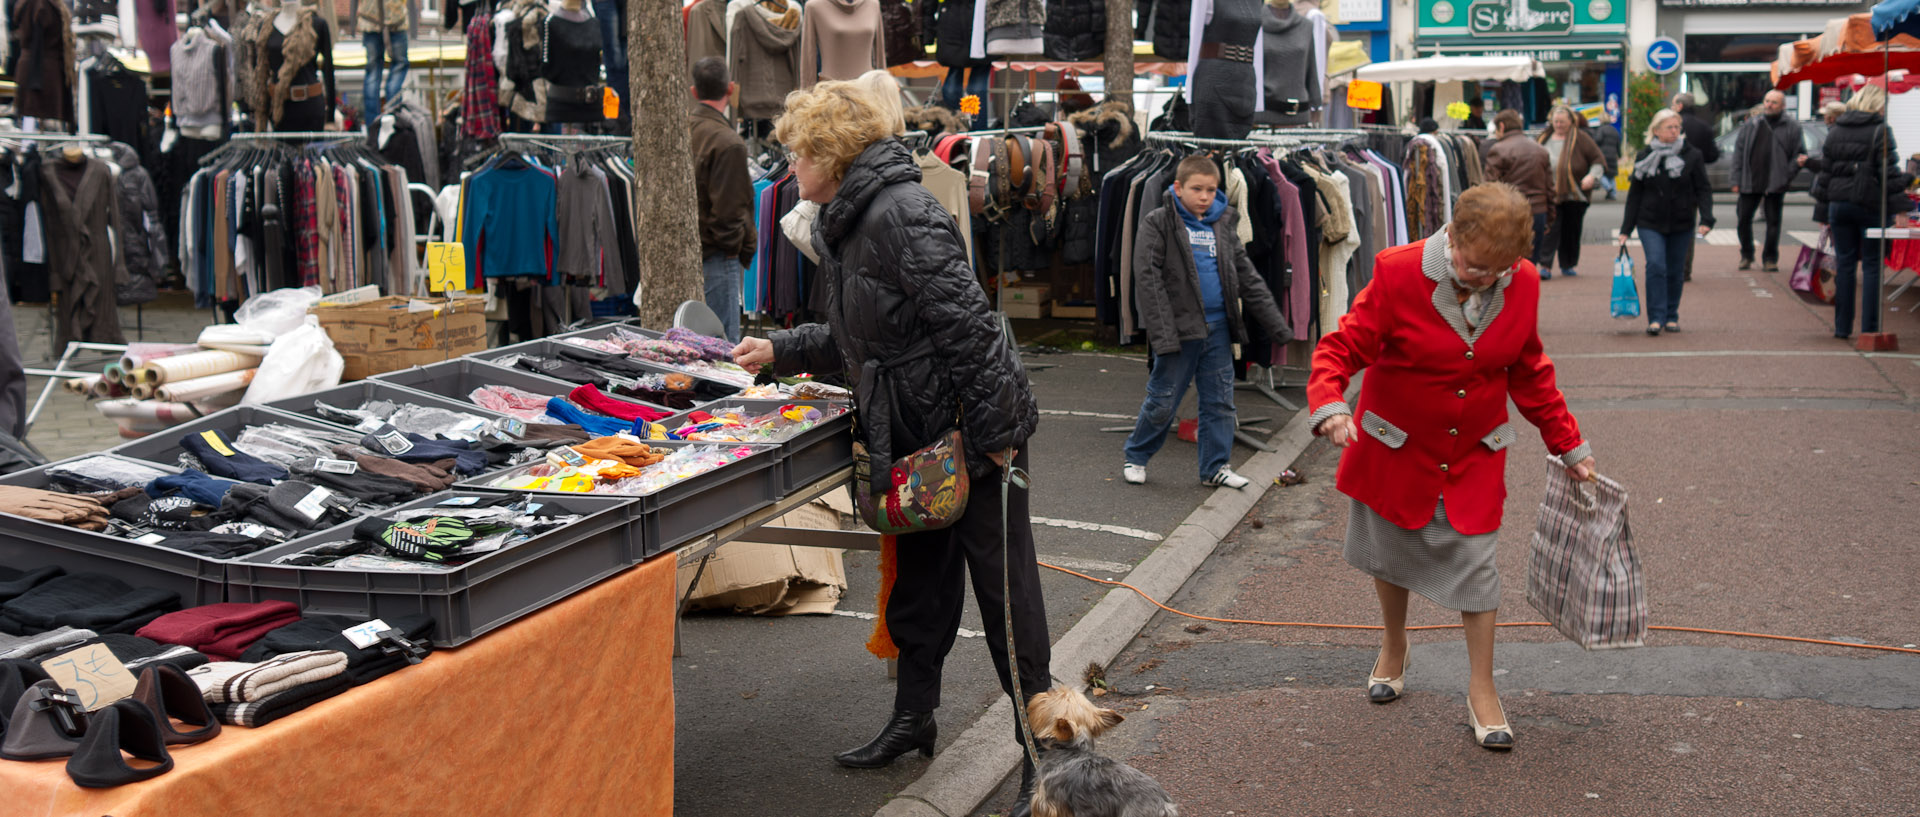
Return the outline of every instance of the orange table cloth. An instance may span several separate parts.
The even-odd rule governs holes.
[[[613,817],[671,815],[673,807],[674,698],[671,667],[675,609],[675,564],[671,557],[654,559],[454,650],[436,652],[420,663],[257,729],[227,727],[211,742],[172,749],[176,768],[153,780],[106,790],[81,789],[68,779],[64,761],[0,762],[0,814],[138,817],[145,815],[607,815]]]

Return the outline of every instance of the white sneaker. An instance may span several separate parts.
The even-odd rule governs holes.
[[[1203,482],[1204,485],[1215,487],[1228,487],[1241,490],[1252,482],[1247,478],[1240,475],[1231,470],[1230,466],[1223,466],[1217,473]]]
[[[1146,482],[1147,474],[1145,465],[1123,464],[1123,479],[1130,484],[1142,484]]]

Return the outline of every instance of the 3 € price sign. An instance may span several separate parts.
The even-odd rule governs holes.
[[[1349,82],[1347,93],[1347,104],[1350,108],[1365,110],[1378,110],[1382,107],[1383,93],[1383,87],[1381,83],[1366,80],[1354,79]]]
[[[96,711],[133,694],[137,681],[104,644],[90,644],[40,662],[41,666],[61,688],[76,692],[79,700],[87,711]]]

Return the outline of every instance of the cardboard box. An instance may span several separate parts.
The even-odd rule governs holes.
[[[468,297],[426,300],[394,296],[350,304],[324,303],[311,308],[344,360],[343,381],[359,380],[375,374],[438,362],[487,349],[484,298]]]
[[[1066,319],[1090,320],[1096,318],[1096,307],[1090,304],[1084,305],[1072,305],[1059,301],[1054,301],[1051,306],[1052,317]]]
[[[689,599],[688,610],[724,610],[738,614],[775,616],[831,613],[846,592],[847,584],[841,550],[735,541],[716,549],[702,573],[697,560],[678,566],[678,593],[684,597],[695,573],[700,571],[700,582]],[[831,501],[818,501],[801,507],[774,521],[773,526],[841,530],[849,516],[833,508]]]

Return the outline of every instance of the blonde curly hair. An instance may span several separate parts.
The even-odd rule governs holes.
[[[850,81],[822,81],[810,89],[796,90],[786,98],[786,112],[775,122],[774,139],[818,166],[836,180],[843,178],[849,166],[872,144],[895,135],[904,127],[897,98],[890,107],[876,92],[874,82]]]

